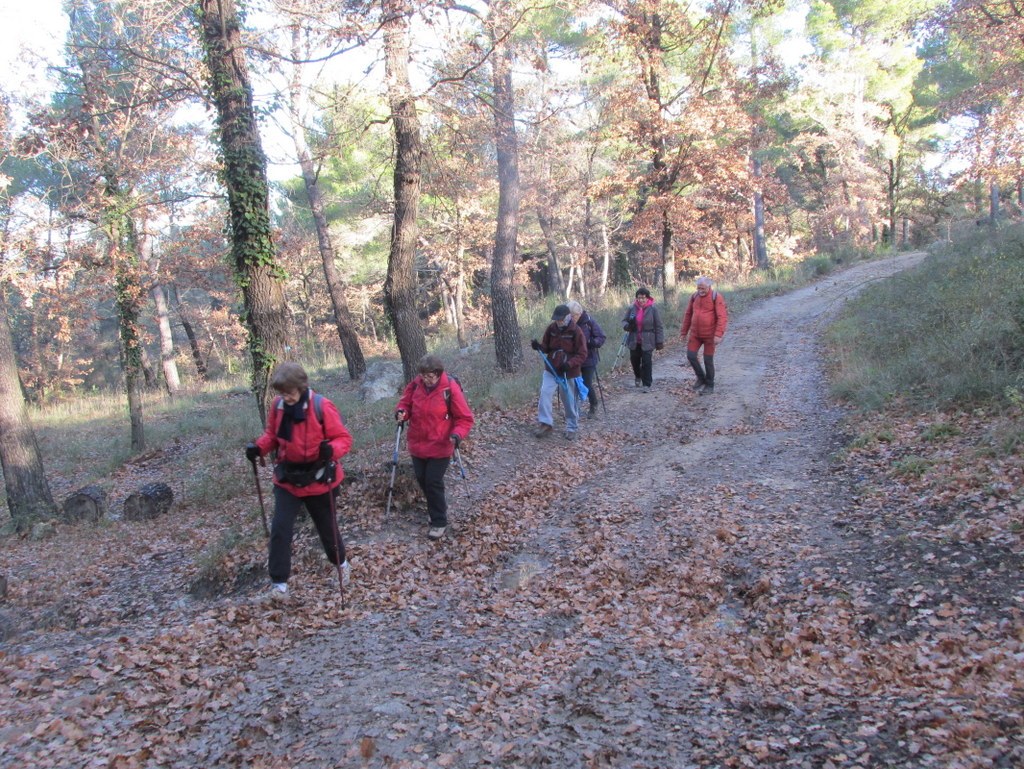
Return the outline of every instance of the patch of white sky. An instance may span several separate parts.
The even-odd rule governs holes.
[[[67,32],[68,20],[62,8],[62,0],[0,0],[0,69],[3,73],[3,90],[16,97],[29,98],[41,98],[52,92],[54,85],[52,64],[59,63]]]

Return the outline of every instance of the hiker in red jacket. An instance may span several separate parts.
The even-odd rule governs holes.
[[[687,357],[698,379],[692,386],[700,395],[713,394],[715,377],[714,354],[717,345],[721,343],[727,328],[728,318],[725,300],[718,292],[712,289],[712,282],[710,278],[702,276],[696,280],[696,291],[690,298],[681,327],[681,337],[687,346]],[[698,352],[703,345],[703,368],[698,357]]]
[[[310,388],[305,370],[297,363],[287,362],[279,365],[272,375],[269,384],[279,395],[271,404],[265,431],[256,441],[248,444],[245,451],[246,457],[251,462],[273,450],[277,452],[273,476],[275,508],[270,532],[268,570],[272,582],[268,598],[275,600],[286,599],[291,563],[291,550],[296,516],[303,505],[312,518],[329,561],[336,566],[340,565],[344,583],[349,582],[350,570],[330,497],[344,476],[339,460],[351,449],[352,439],[333,403]]]
[[[430,527],[427,536],[434,541],[443,537],[448,525],[444,478],[454,452],[466,438],[474,423],[474,418],[458,382],[446,374],[442,360],[438,356],[426,355],[418,365],[419,374],[406,387],[396,407],[395,417],[398,422],[408,422],[407,444],[412,460],[414,474],[426,498]]]

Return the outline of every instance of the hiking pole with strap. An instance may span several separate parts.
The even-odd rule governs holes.
[[[624,334],[611,369],[611,372],[614,373],[617,369],[619,361],[623,353],[626,348],[626,342],[628,338],[629,333],[627,330]]]
[[[250,459],[254,475],[256,489],[260,505],[263,527],[267,538],[269,539],[270,534],[263,496],[256,463],[256,459]],[[260,457],[261,464],[264,464],[264,459]]]
[[[338,561],[336,565],[339,582],[339,586],[341,601],[341,609],[345,610],[345,601],[344,578],[343,574],[340,541],[340,534],[337,520],[337,516],[335,496],[335,489],[331,487],[328,491],[330,502],[331,521],[333,531],[335,550],[335,556]]]
[[[536,350],[544,362],[546,367],[555,379],[557,384],[566,392],[567,403],[571,403],[571,396],[569,392],[567,378],[558,375],[548,358],[543,352],[542,350]]]
[[[394,450],[392,456],[392,468],[388,490],[386,510],[386,518],[390,516],[390,511],[393,495],[393,490],[398,464],[401,435],[405,424],[404,421],[398,424]]]

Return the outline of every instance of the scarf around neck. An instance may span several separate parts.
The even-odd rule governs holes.
[[[637,334],[642,333],[643,321],[646,310],[653,305],[654,301],[653,298],[646,298],[643,300],[637,299],[635,302],[637,308],[636,317]]]
[[[310,389],[306,388],[299,399],[295,404],[289,405],[282,400],[282,417],[277,434],[277,437],[290,442],[292,436],[292,429],[294,424],[306,421],[306,406],[308,405]]]

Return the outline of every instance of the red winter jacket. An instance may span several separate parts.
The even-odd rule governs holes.
[[[442,371],[438,383],[429,391],[420,376],[415,377],[406,387],[396,407],[396,411],[405,411],[408,419],[407,443],[410,455],[420,459],[430,459],[451,457],[454,451],[454,445],[450,438],[452,434],[458,435],[461,441],[466,438],[475,420],[462,391],[461,386]]]
[[[692,295],[683,319],[680,334],[684,339],[691,330],[694,338],[711,340],[725,335],[728,319],[726,304],[721,294],[716,291],[709,291],[702,297],[696,293]]]
[[[310,387],[305,407],[306,420],[293,424],[291,440],[286,441],[277,435],[282,420],[284,404],[281,396],[275,399],[268,414],[266,430],[256,441],[262,457],[276,448],[277,452],[276,463],[312,464],[318,462],[320,442],[324,440],[330,441],[333,449],[333,458],[336,462],[349,451],[352,445],[352,437],[343,424],[337,408],[328,398],[322,398],[323,426],[319,420],[313,407],[314,393]],[[344,474],[339,461],[334,480],[330,485],[319,481],[300,488],[278,479],[276,472],[273,482],[298,497],[322,495],[342,482]]]

